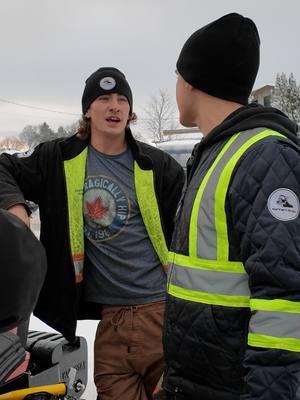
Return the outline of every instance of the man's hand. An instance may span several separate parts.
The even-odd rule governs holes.
[[[25,206],[22,204],[16,204],[8,209],[7,211],[15,215],[19,218],[29,227],[30,227],[30,219],[27,213]]]

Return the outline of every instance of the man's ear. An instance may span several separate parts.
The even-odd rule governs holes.
[[[84,116],[87,118],[90,118],[90,109],[88,109],[85,114]]]
[[[187,82],[185,82],[185,87],[190,90],[193,90],[194,88],[192,85]]]

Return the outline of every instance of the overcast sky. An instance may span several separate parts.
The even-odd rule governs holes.
[[[35,125],[46,121],[55,129],[60,125],[68,125],[77,119],[76,115],[53,113],[23,107],[4,102],[2,100],[81,115],[81,97],[85,79],[100,66],[114,66],[120,69],[126,74],[134,93],[134,106],[140,118],[151,94],[157,93],[159,89],[167,89],[173,96],[175,87],[175,64],[182,45],[192,32],[215,19],[229,12],[238,12],[250,17],[256,22],[261,36],[261,65],[255,87],[274,82],[277,72],[294,73],[298,82],[300,81],[300,52],[299,48],[300,26],[300,3],[296,0],[254,0],[250,1],[230,0],[223,1],[215,0],[202,1],[198,0],[109,0],[50,0],[2,0],[0,16],[1,67],[0,82],[0,135],[5,136],[19,133],[25,125]]]

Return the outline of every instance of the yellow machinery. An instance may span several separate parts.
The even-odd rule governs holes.
[[[86,340],[82,337],[78,337],[74,343],[70,343],[64,339],[62,335],[58,334],[32,331],[28,332],[26,349],[24,349],[17,336],[9,332],[4,334],[0,334],[0,400],[54,400],[58,399],[71,400],[81,399],[87,383],[87,345]],[[26,358],[29,354],[29,362],[25,363]]]

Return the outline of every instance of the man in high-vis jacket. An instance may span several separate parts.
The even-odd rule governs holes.
[[[168,399],[207,400],[290,400],[299,398],[300,384],[300,220],[299,216],[300,176],[300,150],[297,143],[297,126],[281,112],[273,108],[247,103],[259,66],[259,34],[253,21],[238,14],[228,14],[196,31],[184,44],[177,62],[177,99],[181,123],[186,127],[198,126],[204,137],[196,147],[188,164],[187,188],[178,212],[169,257],[168,296],[163,337],[166,362],[163,387]]]
[[[130,131],[129,123],[135,119],[131,89],[123,73],[115,68],[105,67],[97,70],[87,79],[82,98],[82,110],[83,114],[78,133],[67,139],[60,139],[40,144],[33,152],[16,156],[2,155],[0,159],[0,206],[20,217],[25,223],[29,223],[25,200],[31,200],[39,205],[41,224],[41,241],[45,246],[48,264],[47,276],[35,310],[35,315],[60,332],[69,340],[75,340],[76,322],[78,318],[101,319],[95,338],[95,381],[100,400],[143,400],[150,399],[164,368],[162,345],[162,328],[165,308],[167,255],[173,229],[174,219],[184,180],[184,171],[173,158],[152,146],[135,140]]]

